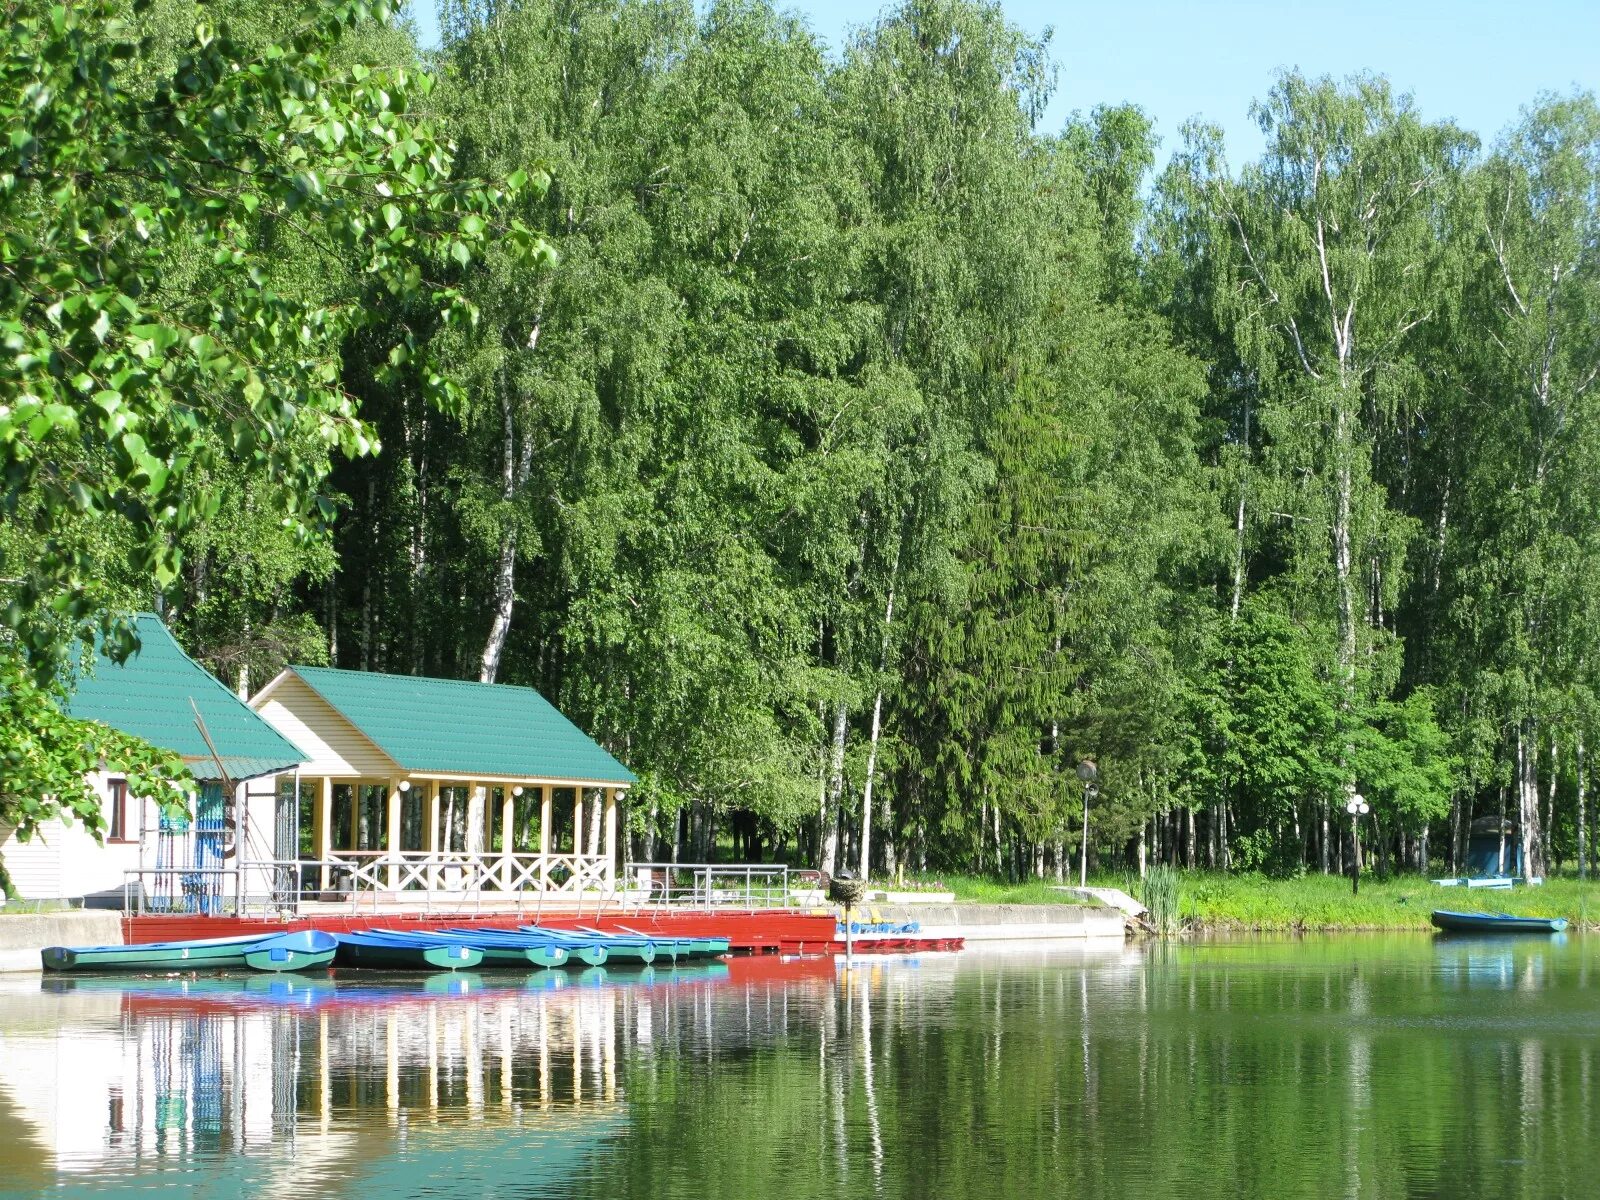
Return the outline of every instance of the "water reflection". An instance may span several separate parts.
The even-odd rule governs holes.
[[[1028,946],[925,957],[733,961],[701,975],[686,970],[362,979],[69,980],[0,991],[0,1129],[0,1170],[16,1189],[99,1195],[113,1181],[231,1194],[727,1197],[1157,1195],[1250,1197],[1536,1197],[1587,1194],[1599,1119],[1592,1087],[1600,1067],[1600,1011],[1590,989],[1600,947],[1582,940],[1486,941],[1409,936],[1128,947]]]
[[[486,1149],[495,1129],[514,1131],[521,1143],[549,1139],[556,1158],[569,1157],[611,1135],[625,1115],[617,1079],[623,1045],[649,1041],[674,1024],[655,1010],[682,1007],[691,991],[727,984],[729,967],[715,963],[667,970],[605,971],[373,976],[57,977],[0,984],[0,1115],[13,1135],[0,1142],[0,1173],[39,1187],[52,1179],[94,1181],[182,1169],[192,1187],[195,1168],[214,1175],[224,1194],[312,1182],[373,1181],[372,1163],[452,1150],[436,1133],[462,1121],[471,1122],[470,1143]]]

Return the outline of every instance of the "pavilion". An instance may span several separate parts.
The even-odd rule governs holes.
[[[612,891],[616,882],[618,801],[636,777],[530,687],[290,665],[248,701],[253,711],[305,753],[295,805],[310,808],[310,821],[297,821],[316,887],[323,892],[351,889],[403,898],[406,892],[492,893]]]

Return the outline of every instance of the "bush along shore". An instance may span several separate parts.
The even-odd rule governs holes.
[[[1349,876],[1312,875],[1280,880],[1259,874],[1155,869],[1142,880],[1132,876],[1092,875],[1090,887],[1117,887],[1149,906],[1152,926],[1169,933],[1393,931],[1430,929],[1430,913],[1436,909],[1566,917],[1577,929],[1600,929],[1600,879],[1554,878],[1537,887],[1518,886],[1509,890],[1479,890],[1435,885],[1429,878],[1413,874],[1379,878],[1368,873],[1361,878],[1359,892],[1353,896]],[[1014,884],[988,879],[951,875],[943,878],[959,900],[998,903],[1083,903],[1082,899],[1058,885],[1033,880]]]

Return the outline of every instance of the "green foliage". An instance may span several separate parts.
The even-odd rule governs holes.
[[[358,331],[376,332],[387,309],[421,304],[443,328],[471,324],[473,307],[450,280],[490,238],[526,263],[548,255],[548,247],[518,222],[491,232],[489,221],[527,177],[489,188],[452,180],[450,145],[412,111],[432,81],[409,66],[378,67],[339,57],[347,38],[390,15],[386,2],[318,0],[272,36],[237,32],[190,5],[192,33],[168,47],[163,13],[123,0],[57,6],[28,0],[9,7],[0,50],[0,332],[0,511],[28,532],[4,538],[3,735],[16,748],[0,774],[0,818],[26,832],[57,811],[94,823],[80,775],[101,758],[161,799],[164,757],[50,714],[75,639],[101,641],[115,657],[133,649],[122,579],[147,596],[176,582],[186,544],[231,501],[290,540],[310,538],[334,512],[320,488],[330,453],[367,454],[377,446],[345,386],[340,355]],[[393,378],[410,377],[433,404],[453,408],[461,398],[426,344],[394,320],[380,332]],[[311,288],[281,265],[286,241],[324,284]],[[276,569],[278,590],[307,564]],[[228,566],[241,568],[239,543]]]
[[[296,293],[277,284],[272,264],[280,238],[292,232],[365,291],[392,304],[422,297],[449,324],[470,321],[471,305],[443,279],[449,262],[469,260],[503,192],[451,182],[449,147],[408,111],[430,80],[406,67],[336,66],[331,55],[351,28],[388,15],[385,3],[318,1],[285,38],[252,45],[203,20],[169,69],[148,71],[151,46],[137,24],[147,6],[97,0],[73,6],[26,3],[13,7],[0,51],[0,124],[9,132],[0,159],[0,331],[7,352],[0,366],[0,433],[6,513],[31,518],[39,538],[37,556],[4,564],[22,577],[10,588],[6,619],[46,680],[56,668],[62,644],[47,611],[85,622],[106,612],[97,563],[75,544],[69,530],[85,518],[110,513],[129,527],[127,568],[165,587],[179,572],[179,538],[216,510],[201,477],[226,453],[258,473],[261,501],[298,531],[319,525],[331,511],[318,492],[329,449],[362,455],[376,446],[340,380],[340,346],[380,311],[371,305]],[[413,338],[394,339],[390,360],[414,368],[429,397],[448,405],[457,393]],[[515,225],[500,240],[535,255],[543,243]],[[193,279],[168,278],[186,255],[205,260]]]
[[[1088,834],[1091,863],[1201,862],[1287,877],[1347,860],[1342,798],[1359,788],[1375,808],[1366,848],[1425,868],[1510,783],[1527,823],[1553,818],[1552,849],[1575,852],[1597,734],[1598,392],[1600,119],[1591,96],[1545,97],[1490,151],[1377,78],[1280,77],[1257,108],[1265,152],[1234,166],[1215,130],[1194,126],[1151,190],[1158,145],[1140,109],[1102,106],[1054,131],[1037,125],[1055,81],[1049,49],[976,0],[911,0],[868,21],[832,59],[798,19],[760,0],[451,0],[429,75],[380,2],[248,0],[213,29],[190,0],[53,8],[27,0],[0,41],[0,262],[0,407],[8,661],[46,689],[75,633],[126,650],[113,614],[160,599],[193,652],[241,687],[292,660],[535,684],[640,773],[627,814],[637,854],[702,856],[734,829],[741,854],[1038,879],[1079,854],[1082,757],[1100,763]]]
[[[188,771],[179,758],[101,724],[72,718],[63,712],[68,690],[63,685],[40,686],[19,655],[0,655],[0,729],[7,731],[0,752],[0,838],[13,832],[18,841],[29,842],[50,819],[76,821],[97,837],[105,829],[99,798],[89,783],[92,772],[111,770],[125,777],[132,794],[152,799],[171,811],[186,812]],[[13,895],[10,880],[0,863],[0,894]]]

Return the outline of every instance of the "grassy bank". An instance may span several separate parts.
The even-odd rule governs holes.
[[[1495,891],[1442,888],[1421,877],[1363,878],[1358,896],[1352,896],[1348,877],[1313,875],[1283,881],[1262,876],[1193,871],[1179,873],[1179,911],[1186,928],[1207,932],[1371,930],[1429,929],[1429,912],[1436,908],[1566,917],[1576,926],[1600,929],[1600,880],[1554,879],[1540,887]],[[940,877],[959,901],[1038,904],[1078,902],[1070,894],[1051,890],[1052,881],[1032,881],[1014,884],[987,878],[949,875]],[[1118,887],[1140,896],[1138,880],[1119,876],[1090,876],[1091,886]]]

